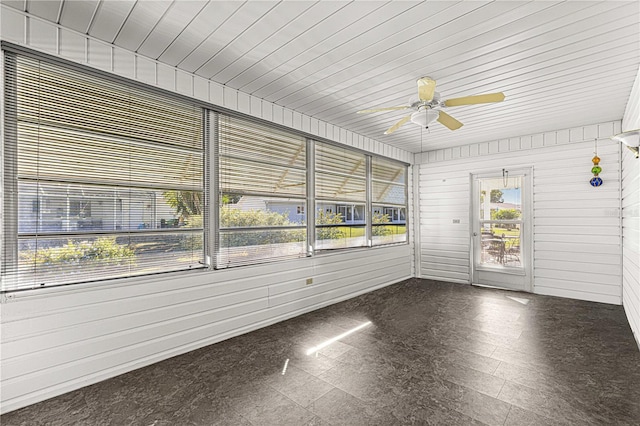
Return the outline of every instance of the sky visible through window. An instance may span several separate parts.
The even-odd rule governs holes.
[[[504,189],[502,190],[503,194],[502,197],[504,201],[504,203],[517,204],[521,204],[521,192],[519,188],[517,189],[509,188],[511,189]]]

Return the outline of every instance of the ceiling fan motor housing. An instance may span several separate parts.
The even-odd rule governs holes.
[[[440,93],[434,92],[433,98],[429,101],[419,99],[415,96],[409,100],[409,106],[412,108],[431,107],[431,108],[444,105],[441,101]]]

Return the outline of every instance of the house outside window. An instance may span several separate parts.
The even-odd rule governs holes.
[[[347,146],[308,139],[303,135],[251,119],[219,113],[188,99],[125,81],[97,71],[45,59],[39,55],[5,51],[4,167],[1,292],[196,269],[217,269],[310,256],[324,250],[345,249],[406,242],[406,165],[370,155]],[[209,164],[216,173],[207,178]]]
[[[66,66],[27,55],[5,52],[5,131],[3,167],[5,172],[2,262],[2,290],[16,290],[201,268],[205,267],[204,224],[204,165],[203,112],[201,107],[183,99],[127,83],[75,66]],[[167,223],[175,223],[176,227],[162,227]]]
[[[372,239],[373,245],[380,245],[405,242],[408,240],[406,215],[407,191],[407,167],[389,160],[375,157],[372,160],[372,169],[371,173],[372,179]]]
[[[353,204],[349,205],[337,205],[337,212],[339,213],[343,223],[354,224],[366,224],[365,219],[366,218],[365,213],[366,208],[364,204]]]
[[[219,203],[219,231],[216,241],[216,269],[302,257],[307,256],[306,231],[306,218],[301,207],[307,200],[306,179],[306,139],[293,133],[277,129],[242,118],[216,114],[218,122],[218,132],[215,136],[217,143]]]
[[[363,153],[329,144],[315,142],[315,193],[316,213],[315,242],[317,250],[338,249],[367,246],[366,229],[367,173],[367,158]]]

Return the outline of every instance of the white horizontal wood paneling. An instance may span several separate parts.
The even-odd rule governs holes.
[[[640,128],[640,68],[639,66],[635,81],[628,99],[622,121],[622,131],[637,129]]]
[[[68,3],[60,7],[62,8],[61,12],[59,15],[59,23],[66,27],[82,33],[87,33],[91,27],[92,22],[98,8],[100,2],[97,0],[86,0],[88,1],[77,2],[77,7],[69,7]]]
[[[468,282],[470,273],[469,252],[469,175],[443,173],[437,169],[426,172],[425,168],[421,166],[419,179],[420,205],[420,267],[421,277],[447,280],[457,282]],[[458,219],[461,223],[453,223],[454,219]],[[434,189],[425,192],[422,188]],[[436,222],[439,226],[430,226]]]
[[[62,0],[51,0],[49,1],[32,1],[29,5],[29,12],[34,15],[51,21],[57,22],[60,18]],[[9,2],[3,1],[3,3],[12,3],[16,7],[21,8],[25,6],[24,1],[19,0],[17,1],[11,1]]]
[[[623,148],[622,159],[622,208],[623,226],[622,230],[623,236],[623,305],[632,330],[640,347],[640,161],[628,150]],[[626,108],[622,122],[622,131],[637,129],[640,128],[640,70],[639,68]]]
[[[619,130],[621,122],[610,122],[548,133],[530,135],[503,141],[494,141],[468,146],[428,152],[416,156],[416,162],[420,163],[420,269],[422,277],[470,283],[470,173],[505,169],[528,166],[533,168],[533,289],[535,293],[620,304],[622,294],[620,204],[620,187],[619,146],[607,139]],[[598,154],[601,159],[603,186],[594,189],[589,184],[595,138],[598,138]]]
[[[366,250],[349,251],[282,263],[151,279],[137,279],[101,285],[78,286],[13,294],[2,306],[2,408],[4,412],[200,347],[411,277],[411,247],[406,245]],[[313,278],[314,284],[306,286],[306,278]]]
[[[123,25],[125,21],[130,14],[136,2],[135,0],[123,0],[115,2],[101,2],[92,21],[91,25],[89,29],[89,34],[98,39],[109,42],[113,42]],[[43,4],[48,2],[39,2]],[[53,3],[58,3],[54,1]]]
[[[33,15],[19,11],[4,4],[0,5],[2,22],[0,38],[67,59],[179,93],[198,98],[207,102],[306,132],[312,136],[323,138],[409,163],[413,161],[413,153],[355,133],[351,131],[300,113],[249,94],[155,60],[178,35],[176,23],[157,16],[163,25],[147,29],[144,24],[148,17],[157,15],[157,10],[152,13],[153,7],[137,1],[123,25],[115,25],[130,4],[123,4],[109,10],[99,7],[96,12],[97,2],[90,2],[77,9],[75,3],[66,1],[63,8],[63,20],[71,19],[71,13],[79,19],[71,30]],[[115,38],[129,48],[138,49],[139,54],[113,46],[86,33],[86,26],[91,26],[94,10],[97,17],[109,15],[110,25],[101,22],[95,29],[104,39]],[[171,5],[170,9],[187,21],[204,9],[205,2],[188,2],[184,4],[178,2]],[[262,6],[271,11],[278,2],[261,2]],[[245,5],[243,9],[255,11],[255,5]],[[233,5],[226,13],[232,14],[237,5]],[[132,20],[140,21],[140,26],[134,26]],[[115,27],[119,27],[118,35],[113,34]],[[152,14],[141,15],[140,9]],[[216,9],[212,3],[205,9]],[[169,6],[161,2],[159,9]],[[263,108],[251,108],[261,103]],[[123,33],[130,38],[124,42]],[[307,6],[297,5],[303,11]]]
[[[164,1],[144,2],[137,2],[116,36],[115,43],[118,46],[131,51],[136,51],[149,35],[156,25],[158,21],[166,14],[172,2],[163,0]]]

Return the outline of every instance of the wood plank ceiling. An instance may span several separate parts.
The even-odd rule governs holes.
[[[622,117],[640,61],[640,3],[636,1],[430,1],[424,2],[346,1],[126,1],[84,0],[16,1],[2,0],[5,4],[50,21],[286,107],[395,146],[413,152],[555,130],[618,119]],[[503,103],[447,108],[447,112],[465,124],[454,132],[435,122],[427,131],[410,122],[389,136],[382,133],[408,112],[404,111],[356,115],[358,109],[407,104],[417,93],[415,80],[423,75],[434,78],[443,99],[501,91],[507,95]]]

